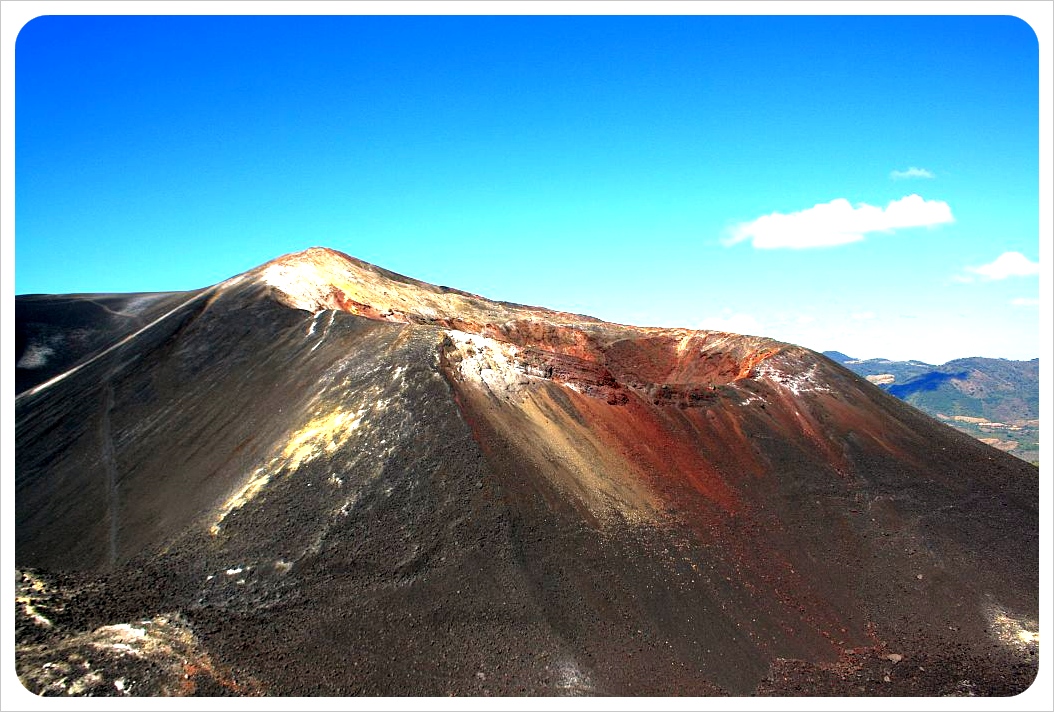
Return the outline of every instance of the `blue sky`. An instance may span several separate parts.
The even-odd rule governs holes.
[[[207,286],[287,252],[322,244],[417,278],[500,299],[575,311],[622,323],[730,329],[866,357],[913,358],[936,362],[969,355],[1028,359],[1040,355],[1038,44],[1030,26],[1014,17],[40,17],[23,27],[15,49],[16,186],[15,293],[183,290]]]

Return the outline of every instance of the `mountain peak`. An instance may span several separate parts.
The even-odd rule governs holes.
[[[334,309],[375,317],[374,309],[367,309],[379,295],[369,287],[376,286],[377,279],[372,279],[367,264],[339,251],[323,247],[313,247],[302,251],[285,255],[269,262],[254,271],[263,282],[277,290],[279,300],[291,307],[312,312]]]
[[[528,313],[567,319],[596,321],[589,318],[544,309],[501,303],[462,291],[434,285],[389,271],[330,248],[314,247],[282,256],[249,272],[276,290],[279,301],[291,307],[316,313],[325,310],[337,310],[374,319],[403,323],[422,323],[477,331],[485,322],[504,321]]]

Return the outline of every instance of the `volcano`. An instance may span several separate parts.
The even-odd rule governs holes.
[[[16,298],[16,664],[21,683],[37,694],[499,695],[1010,695],[1030,686],[1038,666],[1038,469],[929,418],[819,353],[770,339],[719,332],[620,325],[569,313],[496,301],[400,276],[333,250],[314,248],[285,256],[206,289],[181,293],[28,295]]]

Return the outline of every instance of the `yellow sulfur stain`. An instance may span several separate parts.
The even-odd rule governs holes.
[[[294,470],[302,464],[315,458],[324,451],[331,452],[339,448],[360,425],[364,411],[360,410],[355,412],[337,410],[329,414],[313,420],[291,437],[282,454],[285,460],[284,468]]]
[[[273,472],[268,468],[275,463],[277,459],[273,459],[268,467],[257,468],[246,484],[228,499],[220,509],[219,515],[216,521],[210,528],[210,535],[218,536],[221,522],[233,511],[239,508],[254,497],[271,479]]]
[[[265,466],[255,470],[249,480],[222,505],[215,523],[209,528],[213,537],[218,535],[223,521],[233,511],[243,506],[257,495],[275,476],[283,471],[291,472],[325,452],[332,453],[341,447],[361,424],[365,409],[350,411],[337,409],[328,414],[314,419],[290,437],[280,456],[275,457]]]

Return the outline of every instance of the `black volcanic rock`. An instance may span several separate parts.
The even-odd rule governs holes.
[[[975,694],[1015,694],[1031,684],[1038,657],[1038,487],[1036,469],[930,419],[819,354],[768,339],[713,332],[619,326],[582,316],[499,302],[402,277],[330,250],[315,249],[285,257],[207,289],[182,294],[19,298],[19,393],[16,400],[16,560],[21,571],[17,607],[19,677],[34,692],[84,694],[471,695],[956,694],[965,678]]]

